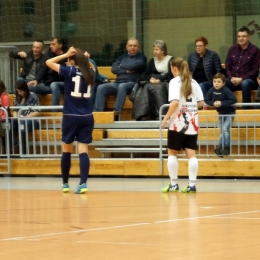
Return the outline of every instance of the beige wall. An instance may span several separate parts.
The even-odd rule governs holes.
[[[220,56],[222,61],[226,55],[226,46],[230,46],[232,43],[232,17],[214,17],[192,18],[169,19],[149,20],[145,21],[144,47],[145,53],[150,59],[153,56],[152,47],[153,42],[157,39],[161,39],[166,42],[168,49],[168,53],[175,57],[182,57],[186,59],[190,52],[194,51],[194,41],[199,36],[203,36],[207,38],[209,43],[208,48],[217,52]]]
[[[221,16],[217,17],[184,18],[170,19],[152,19],[144,21],[144,37],[143,41],[144,53],[149,58],[153,57],[152,47],[154,40],[161,39],[165,41],[167,45],[169,54],[175,57],[179,56],[187,59],[189,53],[194,51],[194,42],[197,36],[203,36],[207,38],[209,42],[208,48],[218,53],[221,59],[222,63],[224,63],[228,49],[233,43],[233,16]],[[260,47],[260,30],[256,29],[258,24],[260,26],[260,15],[246,15],[244,16],[237,16],[236,21],[237,26],[236,31],[246,24],[253,33],[250,40],[252,43]],[[132,36],[133,26],[132,21],[128,21],[128,37]]]

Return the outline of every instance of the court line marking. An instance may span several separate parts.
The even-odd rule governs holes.
[[[233,213],[217,214],[205,216],[197,217],[192,217],[180,219],[165,220],[161,221],[147,222],[132,224],[115,226],[99,228],[85,229],[72,231],[68,231],[51,233],[34,235],[29,236],[17,237],[0,239],[0,241],[5,241],[20,240],[37,238],[53,236],[60,235],[65,235],[78,233],[82,233],[94,231],[100,231],[104,230],[117,229],[131,227],[147,225],[156,224],[166,223],[182,221],[193,220],[205,219],[210,218],[223,217],[236,215],[243,214],[259,213],[260,211],[260,210],[256,210],[254,211],[237,212]]]

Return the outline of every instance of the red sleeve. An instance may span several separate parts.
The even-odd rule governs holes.
[[[9,107],[10,105],[10,100],[8,95],[6,94],[7,95],[3,95],[1,102],[2,100],[1,104],[2,102],[2,107]]]

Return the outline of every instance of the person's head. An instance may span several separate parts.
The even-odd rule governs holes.
[[[139,44],[137,39],[132,37],[133,38],[131,38],[127,41],[126,50],[127,50],[129,55],[136,55],[138,53],[139,49]]]
[[[56,36],[51,38],[50,47],[51,51],[57,55],[60,55],[62,52],[62,48],[64,44],[64,42],[63,38],[59,36]]]
[[[213,84],[214,88],[218,90],[219,89],[221,89],[224,85],[225,87],[225,80],[226,82],[225,75],[221,73],[218,73],[214,75],[213,78]]]
[[[0,82],[0,96],[4,91],[5,93],[6,88],[4,83],[1,79]]]
[[[192,89],[191,85],[192,77],[191,73],[189,70],[188,62],[182,58],[178,57],[179,58],[174,58],[170,60],[171,70],[174,77],[180,76],[182,82],[181,91],[181,95],[187,98],[192,94]]]
[[[68,64],[70,65],[79,67],[80,70],[84,78],[86,85],[88,86],[89,84],[92,85],[94,84],[94,74],[91,70],[90,68],[89,61],[88,57],[84,54],[82,50],[78,48],[76,48],[76,52],[75,55],[68,58]]]
[[[159,57],[166,56],[167,54],[167,48],[166,43],[162,40],[156,40],[153,44],[153,52],[155,57]]]
[[[18,80],[18,82],[17,80],[15,84],[16,94],[16,98],[19,103],[20,103],[20,102],[24,97],[26,101],[27,99],[30,94],[29,89],[26,82],[23,80]]]
[[[42,52],[44,48],[44,42],[41,40],[35,40],[32,47],[33,55],[36,57],[38,57],[42,55]]]
[[[201,56],[203,56],[205,53],[207,49],[208,44],[208,40],[203,36],[200,36],[195,39],[195,43],[194,48],[195,46],[195,51]]]
[[[238,40],[238,44],[242,47],[247,47],[248,43],[249,45],[250,36],[250,32],[248,28],[247,27],[243,27],[239,29],[238,32],[237,36]]]

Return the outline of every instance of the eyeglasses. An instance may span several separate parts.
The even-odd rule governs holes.
[[[196,45],[193,47],[197,48],[201,48],[206,45]]]

